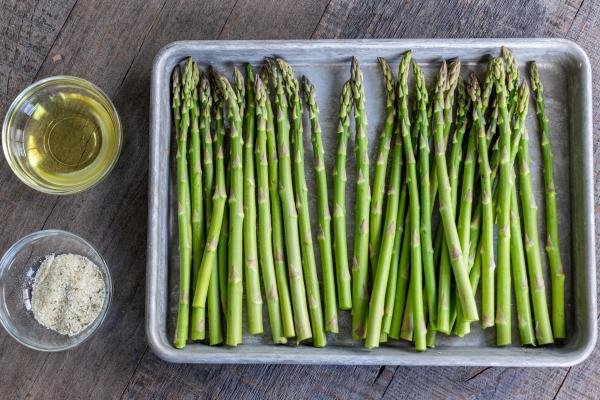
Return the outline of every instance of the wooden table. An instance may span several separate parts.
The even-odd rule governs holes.
[[[170,365],[156,358],[147,347],[144,332],[145,265],[148,167],[148,124],[149,80],[152,61],[159,48],[172,41],[184,39],[382,38],[425,37],[562,37],[574,40],[588,51],[594,71],[594,101],[600,104],[600,1],[571,0],[550,2],[501,0],[490,2],[433,0],[429,1],[291,0],[224,0],[220,1],[112,0],[0,0],[0,109],[3,114],[14,97],[28,84],[48,75],[73,74],[96,82],[114,101],[123,121],[125,139],[122,155],[114,172],[98,187],[82,194],[63,197],[44,195],[30,190],[15,177],[2,157],[0,164],[0,252],[27,233],[48,228],[68,229],[89,239],[107,259],[116,287],[110,312],[100,331],[88,342],[74,350],[56,354],[36,353],[16,343],[5,331],[0,331],[0,393],[2,398],[184,398],[358,398],[514,398],[524,396],[534,398],[597,398],[600,382],[600,352],[595,351],[586,363],[569,369],[354,367]],[[600,111],[594,107],[594,153],[600,152]],[[595,219],[599,227],[600,209],[597,205]],[[597,189],[600,171],[594,170]],[[600,195],[596,189],[596,205]]]

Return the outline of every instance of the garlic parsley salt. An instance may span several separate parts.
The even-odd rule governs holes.
[[[104,282],[99,269],[92,261],[85,257],[73,254],[51,254],[46,256],[35,276],[32,293],[32,309],[35,319],[44,326],[61,334],[72,336],[79,334],[97,318],[102,308],[106,294]]]

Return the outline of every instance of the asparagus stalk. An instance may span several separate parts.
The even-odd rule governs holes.
[[[238,97],[225,77],[218,77],[218,83],[224,97],[228,104],[229,110],[228,116],[230,121],[230,182],[229,205],[229,229],[228,262],[227,315],[226,314],[227,326],[226,345],[235,346],[242,342],[242,300],[243,288],[242,284],[243,270],[243,222],[244,218],[243,203],[243,197],[242,140],[241,136],[242,126],[242,118],[239,111]]]
[[[447,170],[443,132],[444,123],[443,120],[443,99],[442,92],[444,84],[446,72],[446,65],[444,61],[437,79],[434,103],[434,131],[435,153],[435,161],[440,190],[440,211],[442,219],[442,223],[456,283],[458,300],[461,304],[465,320],[478,320],[478,315],[474,297],[470,283],[465,260],[461,248],[455,221],[454,213],[452,208],[451,189]]]
[[[378,347],[380,338],[387,289],[390,272],[392,255],[395,237],[397,233],[397,221],[399,201],[400,186],[402,171],[402,138],[398,129],[396,129],[392,159],[392,166],[390,174],[390,180],[387,198],[384,228],[373,285],[372,295],[370,300],[366,332],[365,347],[369,348]]]
[[[290,65],[278,58],[277,63],[281,70],[291,108],[292,126],[292,146],[294,157],[293,179],[296,198],[296,208],[298,213],[299,229],[301,240],[302,263],[304,270],[305,282],[313,339],[313,346],[318,347],[324,347],[326,343],[320,292],[313,246],[308,197],[308,192],[305,175],[302,120],[303,110],[300,94],[299,84]]]
[[[217,188],[215,176],[215,166],[213,160],[215,155],[213,151],[213,139],[211,131],[211,119],[212,97],[209,81],[207,77],[203,75],[200,80],[198,90],[201,107],[200,128],[201,141],[203,152],[203,188],[204,208],[206,212],[206,228],[207,235],[203,258],[205,253],[212,253],[210,281],[208,295],[208,317],[209,345],[221,344],[223,339],[222,331],[219,278],[218,265],[216,255],[225,203],[226,194],[223,187]],[[213,225],[213,211],[216,219]],[[223,157],[222,151],[217,156]]]
[[[384,197],[386,174],[393,129],[396,116],[395,105],[395,100],[396,82],[391,68],[388,62],[383,58],[377,58],[382,71],[383,79],[386,92],[386,117],[383,128],[379,136],[379,144],[373,182],[370,215],[369,249],[370,259],[370,263],[374,272],[378,262],[378,256],[382,233],[382,217]]]
[[[551,275],[552,327],[555,338],[561,339],[566,337],[564,306],[564,286],[565,276],[560,253],[556,196],[554,181],[554,173],[553,156],[549,121],[546,115],[543,88],[536,64],[532,62],[530,68],[530,77],[532,88],[535,94],[536,112],[540,129],[541,138],[540,142],[543,162],[543,173],[545,190],[547,239],[546,249]]]
[[[267,93],[261,79],[257,76],[255,84],[256,120],[256,147],[255,154],[257,185],[258,223],[258,240],[261,270],[266,298],[271,332],[274,343],[287,343],[282,331],[282,323],[275,269],[271,233],[271,215],[269,193],[269,184],[267,150],[267,107],[266,103]]]
[[[221,223],[225,214],[225,207],[227,198],[223,162],[223,148],[219,142],[216,146],[216,177],[213,197],[212,199],[213,205],[211,217],[211,225],[209,228],[209,239],[214,240],[207,244],[207,248],[216,244],[218,253],[218,243],[220,239],[220,234],[222,229],[222,222],[219,231],[217,231],[218,220],[220,215]],[[223,342],[222,321],[222,314],[221,289],[223,286],[220,281],[217,258],[213,263],[212,271],[209,286],[209,299],[208,303],[209,311],[209,342],[212,346]],[[214,226],[212,220],[215,219]]]
[[[523,210],[525,245],[529,270],[529,278],[533,286],[531,295],[533,303],[533,308],[536,321],[536,336],[539,344],[548,344],[553,342],[553,336],[547,304],[544,278],[542,272],[541,254],[538,234],[537,215],[537,206],[533,190],[530,168],[529,139],[524,123],[529,97],[528,85],[524,81],[521,87],[517,112],[521,116],[515,124],[515,128],[523,132],[518,148],[518,165],[521,202]],[[513,202],[517,200],[515,190]]]
[[[472,75],[469,86],[469,93],[475,106],[473,110],[473,122],[476,128],[478,139],[478,157],[481,174],[482,233],[480,241],[481,250],[476,254],[481,254],[482,296],[482,325],[484,328],[492,326],[494,321],[494,309],[495,263],[493,245],[493,230],[494,226],[493,211],[491,200],[492,192],[492,185],[491,170],[488,158],[488,143],[486,134],[482,100],[481,101],[479,87],[476,76]]]
[[[407,294],[400,333],[400,338],[409,341],[413,341],[414,335],[414,314],[415,308],[413,304],[414,298],[414,291],[413,286],[411,281],[408,287]]]
[[[347,81],[343,86],[340,98],[340,106],[338,126],[337,130],[338,142],[335,165],[332,173],[334,190],[333,225],[334,242],[333,246],[336,269],[338,299],[340,309],[347,310],[352,308],[351,281],[350,273],[348,264],[346,224],[346,184],[347,180],[346,171],[346,165],[347,145],[349,137],[349,126],[350,124],[349,115],[352,108],[352,96],[351,81]]]
[[[250,334],[259,334],[263,333],[262,310],[263,302],[260,287],[257,240],[256,189],[254,163],[254,150],[256,109],[254,88],[255,80],[251,65],[246,64],[245,91],[245,101],[243,149],[243,194],[244,214],[243,237],[244,248],[243,252],[244,258],[244,271],[246,278],[245,282],[248,324],[248,330]],[[235,72],[236,82],[245,82],[240,72],[236,68]]]
[[[388,334],[389,338],[397,339],[401,339],[401,329],[407,308],[407,302],[410,296],[407,292],[408,283],[410,278],[410,257],[411,253],[410,246],[410,229],[405,229],[402,238],[397,277],[396,292],[390,330]],[[404,219],[398,218],[397,221],[404,221],[403,226],[410,228],[410,218],[409,220],[408,210]],[[408,320],[412,321],[412,311],[411,316]],[[408,308],[411,310],[412,306]],[[399,213],[401,212],[399,208]]]
[[[200,124],[200,110],[198,102],[198,93],[199,71],[197,65],[189,59],[185,70],[189,69],[191,78],[190,99],[190,130],[189,167],[191,206],[192,252],[192,278],[191,282],[196,282],[200,266],[205,244],[205,216],[204,204],[202,160],[202,151],[199,124]],[[206,310],[204,307],[200,308],[192,306],[190,333],[191,340],[202,340],[206,338],[205,325]]]
[[[469,272],[469,277],[473,293],[477,292],[478,287],[481,274],[481,252],[480,241],[481,219],[481,202],[479,201],[477,206],[474,211],[470,229],[470,244],[467,263]],[[470,332],[470,322],[464,320],[462,314],[462,310],[456,314],[456,322],[454,331],[457,336],[462,337]],[[473,270],[477,265],[477,271]]]
[[[432,242],[431,205],[429,175],[430,177],[429,120],[427,113],[428,101],[428,95],[424,75],[417,63],[413,61],[413,68],[415,81],[416,103],[418,107],[419,119],[418,118],[419,136],[419,171],[421,191],[420,192],[420,235],[422,250],[422,258],[425,281],[425,289],[428,314],[429,328],[435,331],[437,324],[437,293]]]
[[[271,71],[275,80],[276,95],[275,99],[277,119],[277,141],[279,160],[279,189],[282,208],[289,279],[291,292],[297,342],[301,342],[312,337],[311,324],[309,319],[301,256],[298,217],[294,198],[290,149],[288,106],[281,75],[277,68],[272,66]]]
[[[362,339],[365,333],[365,320],[368,304],[368,290],[367,286],[369,230],[370,190],[367,125],[367,120],[365,108],[365,98],[362,73],[357,59],[353,57],[351,66],[352,88],[355,110],[357,179],[356,190],[354,244],[352,272],[352,335],[354,339]]]
[[[451,200],[451,208],[454,215],[457,215],[458,187],[460,171],[460,167],[462,162],[462,150],[464,137],[468,122],[466,117],[470,106],[470,101],[465,91],[464,81],[459,78],[457,86],[458,90],[458,101],[456,121],[456,129],[452,141],[452,145],[449,164],[449,173]],[[444,237],[441,251],[441,255],[439,279],[438,320],[437,330],[450,335],[451,330],[450,317],[454,312],[451,308],[450,295],[451,297],[451,263],[449,250]],[[444,122],[444,129],[446,129],[446,122]]]
[[[189,125],[189,108],[190,104],[189,93],[190,88],[188,72],[184,73],[181,83],[179,68],[175,68],[173,75],[173,97],[172,101],[173,115],[177,145],[176,161],[177,169],[178,228],[179,240],[179,268],[180,274],[178,311],[176,328],[174,338],[174,347],[183,348],[187,343],[189,328],[189,297],[191,273],[191,259],[192,255],[191,240],[191,216],[190,193],[187,159],[186,155],[187,149],[187,140]]]
[[[422,288],[423,270],[422,265],[420,235],[420,207],[415,155],[412,143],[408,106],[408,79],[410,63],[412,54],[409,50],[404,55],[400,64],[399,73],[398,95],[400,123],[407,167],[407,182],[409,197],[409,209],[411,252],[411,263],[410,284],[412,288],[409,296],[412,307],[414,338],[414,343],[416,351],[422,351],[426,349],[426,336],[427,330],[424,317],[423,292]]]
[[[468,136],[466,153],[464,158],[459,211],[457,226],[462,251],[464,255],[469,254],[470,244],[471,223],[473,210],[473,195],[475,178],[477,143],[477,132],[472,125]],[[453,319],[458,316],[458,319],[464,321],[462,317],[462,309],[460,303],[457,303],[455,312],[450,319]],[[470,271],[469,265],[467,262],[467,270]],[[465,115],[465,122],[468,120]],[[471,100],[469,95],[469,101]]]
[[[399,267],[401,257],[402,237],[403,239],[405,213],[407,201],[407,193],[405,185],[401,185],[396,221],[397,221],[397,226],[394,238],[390,271],[386,293],[384,313],[382,323],[382,333],[386,335],[390,334],[393,319],[396,310],[395,306],[396,302],[397,294]]]
[[[517,192],[514,184],[515,174],[511,163],[511,178],[512,182],[510,220],[511,238],[511,269],[513,277],[517,314],[517,319],[521,345],[535,345],[535,337],[533,329],[527,272],[521,229]],[[510,94],[512,89],[516,94],[509,100],[513,103],[509,107],[514,118],[513,141],[518,140],[511,145],[511,157],[518,151],[520,139],[522,137],[529,98],[529,91],[527,86],[523,85],[519,88],[514,89],[518,81],[516,65],[514,58],[509,58],[507,74],[507,89]],[[504,58],[512,56],[503,47]]]
[[[510,262],[510,197],[512,189],[512,167],[510,162],[511,140],[510,123],[506,97],[507,95],[504,65],[500,59],[496,59],[492,62],[499,113],[498,122],[500,130],[500,140],[499,144],[500,158],[500,173],[498,187],[499,196],[497,205],[498,239],[498,263],[496,299],[497,305],[496,309],[497,345],[502,346],[511,344],[511,298],[510,283],[511,279]]]
[[[321,129],[319,121],[319,109],[317,104],[315,88],[305,76],[303,82],[303,87],[310,118],[312,135],[311,135],[314,158],[315,177],[317,185],[318,213],[319,226],[318,231],[318,238],[322,268],[324,295],[325,321],[325,328],[326,332],[338,333],[337,303],[336,300],[335,281],[332,248],[331,227],[331,216],[329,208],[327,181],[324,152],[321,135]]]
[[[281,210],[281,203],[279,195],[279,170],[275,129],[275,124],[272,105],[267,85],[269,77],[268,67],[261,70],[261,75],[267,95],[265,100],[267,124],[267,136],[266,140],[268,164],[269,182],[269,194],[271,215],[272,239],[272,243],[277,283],[280,304],[284,338],[289,338],[294,337],[295,333],[291,299],[286,269],[285,256],[283,224]]]
[[[535,345],[535,338],[531,314],[531,308],[529,298],[529,289],[525,259],[525,253],[521,236],[521,228],[516,188],[512,187],[511,196],[510,227],[511,231],[511,263],[516,304],[517,314],[517,323],[520,336],[521,345]]]
[[[229,175],[228,170],[225,166],[224,156],[225,152],[225,128],[223,123],[224,113],[224,102],[223,97],[217,85],[213,79],[212,87],[215,127],[215,139],[217,151],[215,160],[218,180],[219,167],[223,171],[224,177],[223,189],[226,203]],[[221,227],[218,243],[217,252],[219,291],[221,302],[222,314],[226,313],[228,262],[227,264],[228,242],[228,212],[223,212]],[[221,149],[221,156],[219,159],[218,149]],[[212,199],[215,204],[217,199]]]

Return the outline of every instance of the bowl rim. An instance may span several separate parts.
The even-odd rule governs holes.
[[[18,251],[28,244],[37,239],[55,236],[65,236],[78,241],[90,249],[100,261],[100,264],[94,263],[98,268],[104,271],[103,280],[105,284],[105,299],[101,311],[94,321],[83,330],[89,330],[84,334],[80,334],[73,336],[76,340],[64,346],[50,347],[41,347],[25,340],[14,332],[8,325],[8,321],[5,321],[5,314],[4,310],[5,306],[4,298],[0,296],[0,323],[8,334],[21,344],[31,349],[44,352],[58,352],[68,350],[78,346],[85,342],[95,334],[104,321],[109,310],[112,300],[113,288],[112,279],[108,265],[105,260],[92,244],[80,236],[68,231],[57,229],[47,229],[34,232],[22,237],[18,240],[5,252],[0,260],[0,278],[4,274],[5,270]]]
[[[66,195],[80,193],[94,187],[103,181],[110,173],[114,168],[119,160],[123,144],[123,129],[121,120],[118,112],[114,104],[108,95],[94,83],[86,79],[71,75],[54,75],[35,81],[23,89],[20,92],[11,103],[5,115],[2,126],[2,145],[4,156],[9,166],[15,175],[24,183],[29,187],[39,192],[56,195]],[[8,124],[17,110],[20,103],[26,98],[35,92],[38,87],[46,85],[49,86],[61,81],[66,81],[74,84],[80,87],[85,87],[94,91],[107,103],[110,108],[110,112],[113,114],[118,132],[117,137],[117,149],[113,158],[110,163],[95,181],[91,181],[86,185],[65,189],[60,189],[50,188],[43,185],[35,179],[26,179],[24,173],[11,156],[8,148],[9,136]]]

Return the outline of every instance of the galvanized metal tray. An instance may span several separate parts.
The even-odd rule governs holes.
[[[150,163],[146,319],[147,339],[153,351],[164,360],[185,363],[263,363],[356,364],[522,366],[568,366],[583,361],[593,350],[596,340],[596,281],[594,243],[592,158],[591,74],[588,58],[581,48],[572,42],[558,39],[480,40],[437,40],[262,41],[190,41],[173,43],[161,49],[154,62],[151,86],[150,129]],[[475,70],[482,73],[488,55],[498,55],[501,45],[510,47],[521,64],[522,75],[526,77],[525,62],[535,60],[538,64],[546,91],[547,110],[551,121],[562,252],[566,275],[568,339],[565,343],[539,348],[520,348],[515,327],[513,346],[498,348],[494,346],[494,329],[483,331],[473,324],[473,332],[463,339],[438,335],[437,348],[421,353],[416,353],[408,343],[394,342],[374,350],[366,350],[349,336],[349,313],[340,312],[340,334],[328,336],[328,347],[319,349],[304,345],[274,346],[267,331],[264,336],[244,336],[244,344],[234,348],[192,344],[181,350],[174,349],[171,342],[177,303],[177,231],[171,156],[170,77],[173,67],[190,55],[203,66],[210,64],[225,73],[230,73],[232,65],[249,62],[258,66],[266,56],[281,56],[291,63],[297,73],[306,75],[316,84],[329,171],[333,163],[338,98],[342,84],[349,76],[350,56],[357,56],[364,71],[369,126],[368,132],[371,155],[375,151],[377,134],[383,123],[384,95],[376,58],[382,56],[396,66],[402,53],[410,48],[430,80],[442,59],[461,57],[464,71]],[[532,170],[536,197],[540,206],[538,214],[541,232],[545,232],[540,157],[535,116],[532,110],[526,122],[531,136]],[[353,158],[349,155],[349,192],[354,191]],[[348,193],[348,222],[353,221],[353,193]],[[306,151],[306,166],[312,165],[311,151]],[[310,168],[307,172],[309,188],[314,185]],[[312,210],[316,209],[313,189],[311,193]],[[309,138],[305,138],[305,147],[310,149]]]

